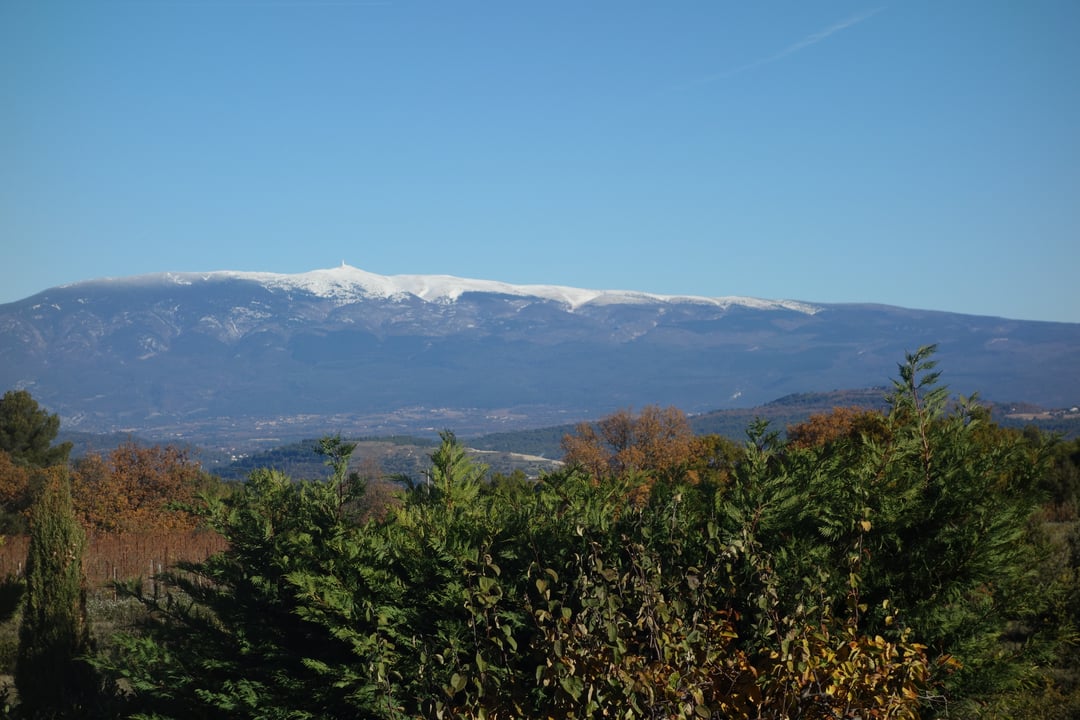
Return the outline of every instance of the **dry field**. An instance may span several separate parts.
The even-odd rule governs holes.
[[[225,548],[225,541],[215,533],[203,531],[168,531],[164,532],[121,535],[104,535],[90,536],[83,562],[86,579],[91,593],[107,587],[117,581],[128,581],[139,578],[150,581],[152,577],[180,561],[199,561]],[[21,577],[24,571],[29,536],[7,536],[0,547],[0,578]]]
[[[84,560],[84,568],[88,589],[87,607],[92,635],[100,646],[108,646],[111,633],[133,627],[143,615],[142,606],[136,601],[117,592],[113,583],[141,581],[144,593],[153,594],[158,590],[154,576],[181,561],[198,562],[226,547],[225,540],[215,533],[203,531],[172,531],[123,535],[99,535],[89,537]],[[5,536],[0,547],[0,692],[9,687],[18,643],[20,581],[25,569],[28,536]]]

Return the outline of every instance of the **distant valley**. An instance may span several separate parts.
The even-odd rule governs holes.
[[[554,286],[523,286],[442,276],[381,276],[346,266],[296,275],[238,272],[170,273],[75,283],[0,306],[0,388],[26,388],[47,408],[61,415],[65,429],[95,433],[132,433],[156,441],[186,441],[217,452],[253,452],[328,433],[374,437],[416,434],[427,438],[448,427],[464,438],[566,425],[628,407],[672,404],[694,415],[751,408],[791,395],[887,385],[904,353],[935,342],[943,380],[954,392],[1053,409],[1074,407],[1080,400],[1080,324],[1032,322],[873,305],[829,305],[802,301],[664,296],[628,291],[596,291]]]
[[[688,418],[694,434],[718,434],[737,442],[745,441],[748,428],[753,421],[767,420],[771,430],[783,435],[788,427],[839,407],[858,407],[886,411],[885,387],[858,390],[795,394],[757,407],[713,411]],[[520,471],[532,478],[561,467],[563,436],[576,431],[578,422],[553,426],[498,432],[476,436],[460,436],[471,455],[491,472],[507,475]],[[277,445],[252,446],[241,452],[214,450],[180,443],[207,469],[227,480],[241,480],[258,467],[279,470],[294,478],[323,478],[329,472],[322,457],[316,451],[318,437],[314,436]],[[417,481],[430,469],[430,454],[437,444],[435,434],[424,436],[345,437],[356,444],[350,468],[367,477],[406,477]],[[1031,424],[1046,433],[1069,439],[1080,437],[1080,408],[1049,411],[1032,405],[999,405],[985,402],[995,423],[1021,429]],[[120,433],[105,435],[66,430],[61,433],[60,441],[73,441],[75,458],[90,452],[106,452],[125,442],[151,446],[155,441]]]

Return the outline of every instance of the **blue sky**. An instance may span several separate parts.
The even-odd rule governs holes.
[[[206,0],[1,0],[0,16],[0,302],[10,302],[67,281],[161,271],[242,270],[297,272],[347,263],[378,274],[439,273],[506,281],[710,296],[742,295],[824,302],[871,302],[1018,318],[1080,322],[1080,3],[1074,2],[593,2]]]

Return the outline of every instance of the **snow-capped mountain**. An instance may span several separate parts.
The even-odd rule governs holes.
[[[344,266],[294,275],[250,272],[166,273],[73,283],[0,307],[0,389],[27,388],[70,429],[158,431],[192,438],[214,432],[278,433],[305,420],[308,434],[368,427],[375,431],[490,425],[501,420],[540,424],[594,417],[622,407],[672,403],[690,412],[761,403],[789,393],[886,385],[906,351],[937,342],[943,378],[954,391],[1060,407],[1080,401],[1080,324],[1030,322],[870,305],[834,305],[737,297],[703,298],[506,283],[428,275],[383,276]]]
[[[585,304],[700,303],[720,307],[741,306],[762,309],[788,309],[813,314],[818,308],[809,304],[784,300],[766,300],[744,297],[718,297],[673,296],[621,290],[591,290],[557,285],[517,285],[496,281],[462,278],[446,275],[407,275],[385,276],[372,273],[342,263],[340,267],[297,274],[286,274],[262,272],[220,271],[201,273],[160,273],[121,278],[109,278],[70,284],[61,288],[78,288],[102,285],[152,286],[170,283],[183,286],[234,280],[251,282],[284,292],[305,293],[342,304],[375,299],[404,301],[413,296],[425,301],[447,303],[456,301],[465,293],[481,293],[547,300],[566,306],[571,311]]]

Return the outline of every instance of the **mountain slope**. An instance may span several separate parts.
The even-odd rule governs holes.
[[[545,425],[597,416],[620,407],[671,403],[691,412],[759,404],[790,393],[880,385],[892,377],[905,351],[937,342],[945,381],[958,393],[976,391],[1057,408],[1080,401],[1080,324],[1030,322],[870,305],[832,305],[739,298],[680,297],[547,286],[522,286],[441,276],[381,276],[344,266],[297,275],[233,272],[162,274],[75,283],[0,307],[0,388],[25,387],[73,428],[102,431],[130,428],[189,439],[317,435],[322,431],[397,432],[446,427],[479,432],[506,426]]]

